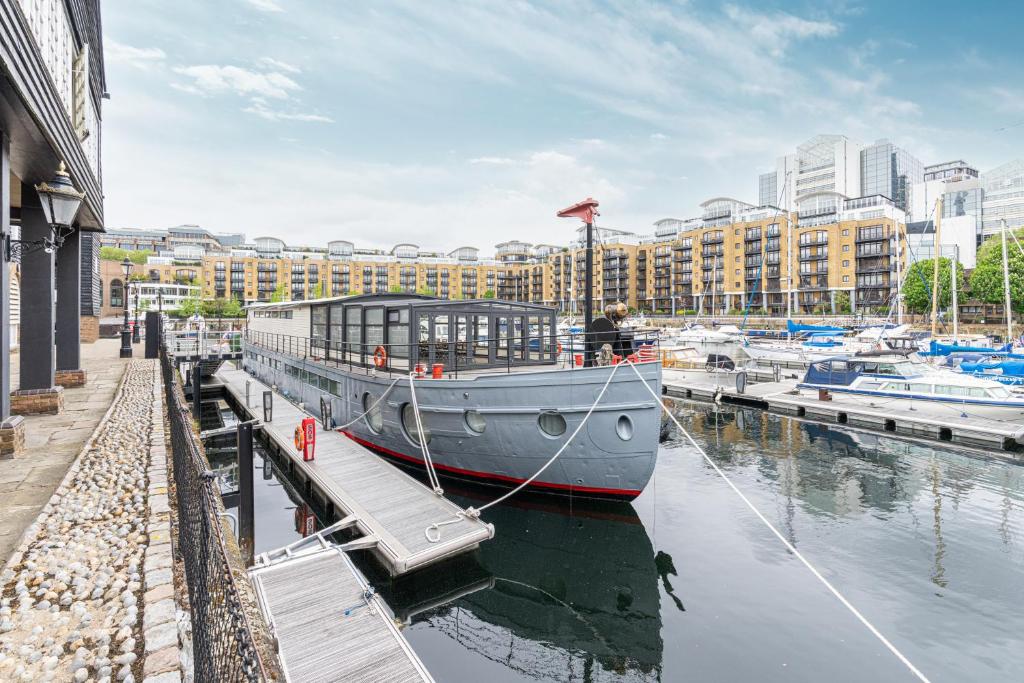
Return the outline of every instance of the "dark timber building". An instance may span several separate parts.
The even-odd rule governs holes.
[[[0,456],[9,457],[24,443],[21,415],[33,412],[59,412],[63,407],[63,387],[85,382],[79,359],[84,320],[88,339],[98,314],[98,233],[103,231],[103,202],[101,162],[101,105],[105,90],[99,0],[0,0],[0,287]],[[36,186],[51,181],[62,163],[73,186],[85,195],[70,226],[58,229],[48,221]],[[20,321],[19,386],[11,386],[11,318]],[[12,311],[11,280],[20,285],[20,311]]]

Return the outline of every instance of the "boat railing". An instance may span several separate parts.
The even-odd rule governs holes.
[[[575,332],[555,333],[543,336],[531,335],[504,335],[497,338],[488,338],[407,342],[358,342],[297,336],[249,329],[244,333],[244,340],[253,347],[320,364],[368,374],[405,374],[419,367],[428,376],[438,364],[445,376],[455,378],[462,372],[481,370],[504,370],[510,374],[514,369],[526,366],[550,365],[565,369],[581,369],[586,365],[585,351],[589,340],[596,363],[609,336],[606,332],[591,333]],[[655,360],[661,358],[659,331],[633,331],[631,349],[613,348],[609,362],[618,362],[625,357],[636,356],[633,360]]]
[[[171,355],[205,356],[229,354],[241,351],[242,331],[177,330],[164,330],[164,346]]]

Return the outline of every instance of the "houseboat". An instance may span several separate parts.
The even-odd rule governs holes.
[[[439,474],[508,486],[528,480],[569,440],[585,417],[587,422],[557,460],[530,484],[535,490],[581,496],[630,500],[640,494],[653,473],[658,449],[660,406],[640,378],[661,395],[661,362],[640,362],[635,365],[580,367],[560,354],[555,308],[493,299],[452,301],[411,294],[369,294],[298,302],[254,304],[248,307],[243,362],[246,371],[321,417],[321,400],[348,437],[384,456],[414,466],[424,466],[421,437]],[[410,382],[414,384],[423,430],[418,429]],[[615,355],[629,358],[629,349],[615,348]],[[616,343],[607,332],[600,341]]]

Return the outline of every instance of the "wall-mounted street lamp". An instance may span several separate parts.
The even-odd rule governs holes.
[[[124,314],[123,327],[121,333],[121,339],[120,358],[132,358],[131,335],[131,331],[129,325],[129,294],[128,281],[133,265],[127,254],[121,264],[124,275],[123,300],[123,316]]]
[[[13,239],[8,235],[4,235],[4,256],[9,262],[15,257],[41,249],[51,254],[61,246],[65,238],[73,232],[72,224],[78,212],[85,194],[76,190],[70,179],[63,162],[61,162],[55,175],[52,180],[35,185],[46,221],[50,227],[51,236],[28,242]]]

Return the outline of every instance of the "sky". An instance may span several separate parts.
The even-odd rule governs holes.
[[[757,203],[757,176],[812,135],[834,132],[863,143],[889,138],[928,164],[963,158],[983,172],[1024,154],[1024,81],[1018,32],[1024,8],[1002,3],[821,1],[784,3],[621,2],[502,2],[270,0],[106,0],[102,3],[107,90],[102,131],[106,226],[156,229],[190,222],[217,232],[279,237],[292,245],[323,245],[334,238],[383,249],[401,241],[444,251],[471,244],[488,253],[503,240],[564,244],[574,237],[575,223],[555,217],[556,211],[590,195],[601,202],[599,224],[648,234],[658,218],[699,216],[701,201],[722,195]]]

